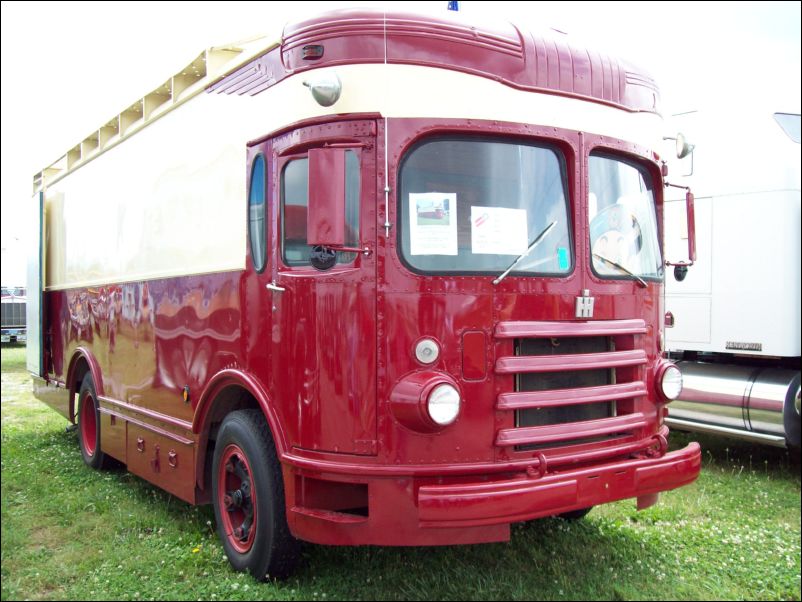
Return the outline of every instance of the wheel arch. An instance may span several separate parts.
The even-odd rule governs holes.
[[[215,375],[205,388],[198,401],[192,425],[192,432],[198,436],[197,443],[196,482],[199,492],[199,503],[211,501],[209,481],[212,453],[217,430],[225,417],[233,411],[245,409],[259,409],[267,422],[276,448],[276,454],[280,459],[288,448],[284,433],[268,394],[255,377],[240,370],[226,369]]]
[[[91,374],[97,396],[104,396],[104,390],[101,370],[97,361],[90,351],[84,348],[78,347],[73,354],[67,373],[67,378],[66,380],[69,392],[69,418],[72,423],[76,423],[77,419],[75,404],[75,396],[80,390],[81,384],[84,378],[87,373]]]

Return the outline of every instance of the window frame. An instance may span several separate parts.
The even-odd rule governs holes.
[[[266,270],[268,263],[268,255],[267,251],[269,242],[269,219],[268,202],[269,198],[268,191],[268,170],[267,161],[263,153],[259,152],[253,158],[250,165],[250,171],[248,181],[247,209],[248,237],[248,250],[255,272],[261,274]],[[257,263],[254,251],[253,230],[253,221],[251,215],[251,210],[253,206],[252,197],[254,190],[254,178],[256,165],[261,161],[263,167],[262,180],[262,204],[264,207],[262,219],[263,224],[262,231],[262,253],[260,259],[262,263],[258,264]]]
[[[283,267],[294,269],[313,267],[308,258],[303,260],[288,260],[286,256],[285,215],[285,175],[287,167],[295,161],[303,160],[308,162],[309,158],[308,151],[282,156],[278,171],[278,211],[279,215],[278,234],[280,250],[279,255]],[[363,184],[362,159],[359,146],[346,149],[346,156],[345,165],[347,171],[348,161],[348,152],[352,153],[356,162],[356,172],[358,179],[356,190],[356,210],[355,230],[357,239],[355,247],[361,246],[362,192]],[[338,267],[352,267],[360,254],[349,251],[337,251],[337,260],[334,265]],[[349,226],[347,198],[346,192],[345,220],[346,230]],[[309,209],[308,200],[308,167],[306,173],[307,194],[306,205],[307,213]],[[346,186],[348,185],[348,174],[346,170],[345,178]],[[314,246],[306,244],[310,250]]]
[[[404,168],[408,160],[421,146],[434,142],[466,141],[484,143],[498,143],[539,148],[552,151],[557,160],[561,177],[567,222],[569,257],[569,268],[564,272],[543,272],[512,270],[507,277],[527,277],[566,280],[574,276],[577,268],[576,237],[576,229],[571,174],[568,169],[569,159],[561,141],[545,138],[528,138],[524,136],[506,136],[489,133],[478,134],[452,132],[452,133],[434,133],[418,139],[405,150],[398,164],[396,179],[397,200],[396,213],[397,231],[396,240],[397,257],[404,267],[414,274],[427,277],[498,277],[508,266],[502,267],[497,270],[458,270],[450,271],[426,270],[413,265],[409,262],[403,246],[403,236],[409,231],[408,220],[409,216],[401,211],[405,206],[402,191],[402,183]]]
[[[587,192],[585,200],[586,208],[584,212],[585,227],[587,231],[587,238],[586,242],[588,251],[587,259],[592,275],[600,281],[613,281],[636,282],[639,278],[648,282],[663,283],[665,275],[665,263],[662,236],[662,222],[658,196],[659,187],[655,185],[655,180],[653,170],[639,159],[618,150],[601,147],[593,147],[588,150],[586,158],[587,180]],[[618,162],[634,168],[641,176],[647,184],[651,184],[650,190],[652,198],[652,209],[654,213],[655,237],[657,245],[659,264],[657,270],[657,275],[637,274],[637,278],[624,273],[608,274],[599,274],[596,270],[592,252],[590,206],[591,181],[590,162],[592,157],[597,157]]]

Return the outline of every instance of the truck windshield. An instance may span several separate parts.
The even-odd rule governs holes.
[[[661,279],[663,270],[659,244],[652,180],[646,170],[634,164],[611,156],[592,153],[589,160],[589,223],[593,271],[600,277],[634,279],[640,282],[644,279]]]
[[[511,274],[542,275],[560,275],[569,273],[573,265],[564,158],[556,148],[546,145],[524,144],[502,141],[451,138],[426,140],[406,155],[400,170],[401,195],[399,228],[402,257],[409,267],[417,272],[466,274],[491,273],[495,277],[509,268],[530,246],[535,238],[554,222],[542,240],[514,268]]]

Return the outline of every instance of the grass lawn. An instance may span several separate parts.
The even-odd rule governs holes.
[[[24,347],[2,346],[2,599],[258,600],[535,599],[591,600],[744,599],[800,600],[800,462],[786,451],[709,437],[672,433],[672,449],[695,439],[703,443],[703,472],[696,484],[662,495],[658,505],[637,513],[632,500],[595,508],[585,519],[573,522],[550,518],[514,526],[510,544],[434,548],[340,547],[307,546],[298,575],[283,583],[260,583],[231,570],[216,536],[211,508],[190,506],[122,470],[97,472],[83,466],[75,432],[65,432],[66,421],[31,396]]]

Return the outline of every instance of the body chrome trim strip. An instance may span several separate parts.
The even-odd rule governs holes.
[[[115,417],[143,428],[156,434],[175,441],[186,446],[193,446],[195,442],[194,441],[180,436],[127,415],[116,412],[107,408],[99,408],[100,413]]]
[[[192,433],[192,423],[185,421],[148,409],[125,402],[104,396],[98,396],[98,400],[103,404],[110,404],[127,411],[134,412],[146,417],[174,427],[183,429]],[[128,416],[121,414],[116,414],[124,418],[128,420]]]

